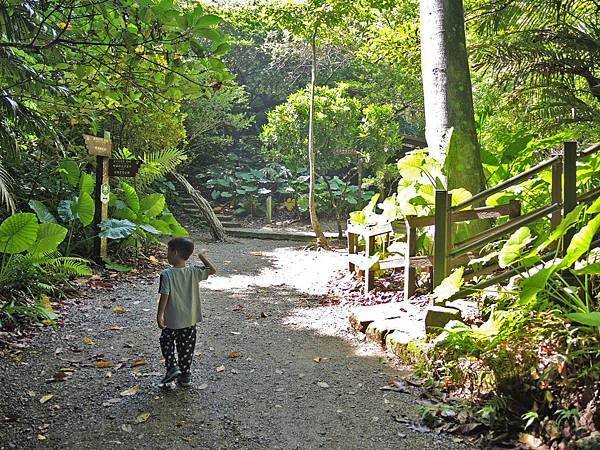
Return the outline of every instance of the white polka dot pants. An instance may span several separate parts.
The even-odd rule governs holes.
[[[183,373],[190,373],[190,370],[196,342],[196,326],[180,329],[171,329],[167,328],[163,329],[160,338],[160,344],[162,353],[164,358],[167,371],[178,366]],[[177,347],[178,365],[175,355],[175,345]]]

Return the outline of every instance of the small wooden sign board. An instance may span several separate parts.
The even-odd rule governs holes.
[[[109,176],[126,177],[135,177],[144,161],[140,160],[114,159],[109,159]]]
[[[112,153],[112,140],[89,135],[84,135],[84,138],[86,146],[90,155],[93,155],[106,157],[110,157]]]

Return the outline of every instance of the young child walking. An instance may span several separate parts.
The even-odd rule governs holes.
[[[189,386],[191,382],[191,367],[196,341],[196,324],[202,320],[201,313],[201,304],[199,292],[199,282],[207,279],[209,275],[214,275],[217,271],[202,250],[198,255],[203,265],[192,264],[188,266],[187,262],[194,250],[194,244],[190,239],[178,237],[169,241],[168,246],[167,258],[171,266],[161,272],[159,288],[160,299],[158,305],[157,320],[158,326],[162,331],[160,338],[160,347],[165,360],[166,374],[162,381],[163,385],[175,380],[182,386]],[[177,347],[177,360],[174,354]]]

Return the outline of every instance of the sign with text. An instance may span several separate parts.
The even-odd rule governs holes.
[[[85,144],[87,148],[90,155],[102,156],[106,157],[110,157],[112,153],[112,140],[89,135],[84,135]]]
[[[143,162],[144,161],[139,160],[119,159],[109,159],[109,176],[126,177],[135,177],[137,174]]]

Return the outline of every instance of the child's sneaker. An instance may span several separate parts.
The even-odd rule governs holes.
[[[189,387],[191,384],[191,373],[181,373],[181,375],[179,375],[178,382],[182,387]]]
[[[172,368],[168,371],[167,372],[165,376],[161,382],[161,384],[167,384],[174,380],[181,375],[181,370],[177,367],[173,367],[175,368]]]

